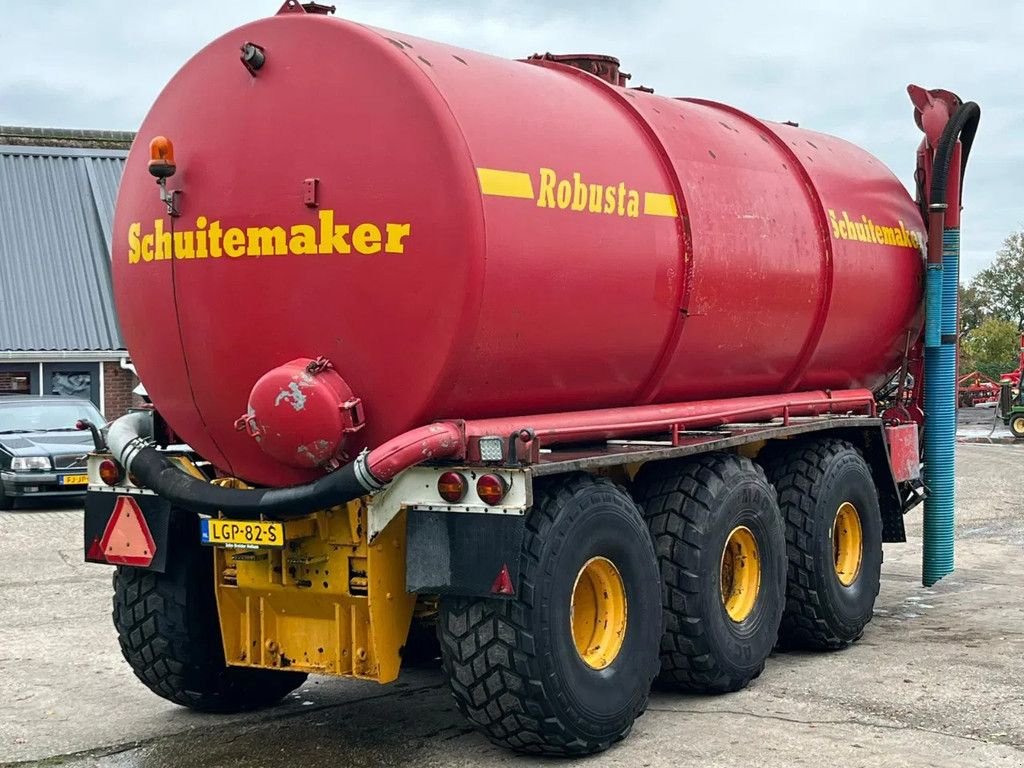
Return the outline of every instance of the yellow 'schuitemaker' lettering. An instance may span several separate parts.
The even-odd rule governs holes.
[[[208,259],[297,255],[363,254],[370,255],[381,253],[403,254],[412,230],[411,223],[387,222],[381,225],[372,222],[336,223],[334,210],[319,210],[317,225],[302,223],[287,227],[280,225],[241,227],[223,227],[219,220],[210,220],[205,216],[198,216],[192,229],[172,229],[161,219],[155,219],[151,231],[143,232],[142,222],[130,222],[127,234],[129,264],[156,261]]]
[[[828,214],[834,239],[857,241],[872,244],[911,248],[920,251],[925,242],[924,232],[914,230],[908,230],[902,220],[897,220],[897,226],[888,226],[876,224],[867,215],[862,215],[859,220],[851,217],[845,209],[839,216],[834,209],[828,209]]]

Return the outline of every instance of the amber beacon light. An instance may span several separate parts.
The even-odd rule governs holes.
[[[173,176],[176,170],[173,144],[170,139],[163,136],[157,136],[150,141],[150,159],[148,165],[149,173],[160,180]]]

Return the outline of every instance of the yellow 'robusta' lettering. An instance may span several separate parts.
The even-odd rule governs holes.
[[[539,172],[540,182],[536,205],[542,208],[555,208],[572,211],[611,214],[636,218],[640,217],[640,195],[638,190],[627,187],[624,182],[606,185],[596,183],[584,182],[581,172],[573,172],[572,179],[559,179],[556,172],[549,168],[541,168]]]

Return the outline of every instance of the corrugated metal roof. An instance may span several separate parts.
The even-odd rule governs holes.
[[[120,150],[16,146],[0,146],[0,351],[56,350],[120,350],[124,347],[113,304],[111,280],[110,247],[114,203],[127,152]]]

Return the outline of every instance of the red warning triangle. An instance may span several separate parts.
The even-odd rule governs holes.
[[[147,566],[151,564],[157,547],[138,503],[130,496],[122,495],[118,498],[99,545],[104,559],[109,563],[118,565]]]
[[[514,595],[515,591],[512,582],[507,564],[504,564],[493,583],[491,589],[491,594],[510,595]]]

